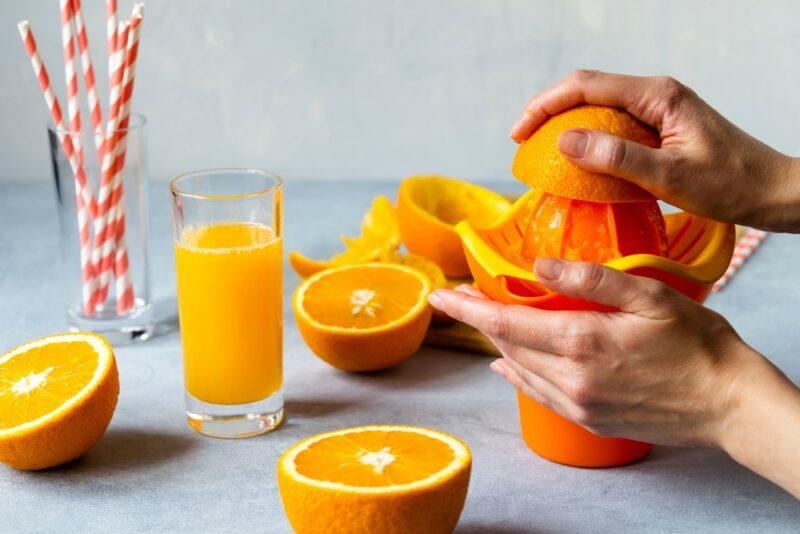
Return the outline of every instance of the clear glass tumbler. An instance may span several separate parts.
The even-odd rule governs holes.
[[[202,434],[217,437],[245,437],[270,431],[281,423],[283,416],[282,377],[282,185],[279,177],[271,173],[249,169],[216,169],[189,173],[175,178],[170,184],[179,314],[183,351],[186,409],[188,424]]]
[[[100,217],[79,216],[75,173],[60,141],[66,136],[82,148],[83,169],[94,198],[98,200],[101,181],[101,166],[91,132],[61,131],[49,126],[48,134],[61,234],[62,272],[65,288],[67,320],[71,329],[98,332],[115,344],[147,339],[153,331],[154,325],[150,294],[148,264],[148,174],[145,131],[146,121],[143,115],[131,114],[128,128],[110,133],[126,137],[126,150],[118,180],[118,188],[110,187],[107,205],[115,208],[105,210],[108,232],[108,248],[94,247]],[[86,281],[87,264],[97,276],[90,287]],[[102,290],[100,271],[105,271],[106,290]],[[114,191],[118,194],[118,203],[112,203]]]

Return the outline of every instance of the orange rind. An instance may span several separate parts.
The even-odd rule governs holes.
[[[566,159],[557,147],[561,132],[575,128],[600,130],[653,148],[660,147],[659,134],[625,111],[605,106],[584,105],[563,112],[550,118],[519,146],[512,167],[512,173],[517,179],[534,188],[552,194],[573,199],[597,202],[626,202],[652,200],[653,196],[641,187],[623,179],[584,170]]]
[[[490,190],[464,181],[438,175],[421,175],[407,178],[400,185],[397,202],[397,216],[403,243],[410,252],[426,257],[436,263],[448,278],[463,278],[469,276],[469,271],[460,241],[453,227],[458,223],[466,220],[474,225],[483,226],[490,223],[511,207],[511,202],[501,195]]]
[[[339,266],[378,261],[381,256],[400,247],[400,235],[395,208],[391,201],[385,196],[380,196],[375,198],[371,207],[365,215],[361,225],[361,235],[357,237],[342,236],[342,240],[346,247],[344,251],[326,260],[318,260],[310,258],[296,251],[290,252],[288,256],[291,267],[301,278],[306,278],[323,270]]]
[[[417,269],[392,263],[368,263],[341,266],[316,273],[303,282],[294,293],[293,306],[295,320],[301,335],[308,346],[320,359],[341,370],[360,372],[381,370],[397,365],[414,354],[422,343],[431,319],[431,308],[426,300],[432,286],[429,277]]]
[[[309,437],[292,446],[278,460],[277,481],[284,509],[294,532],[298,534],[336,533],[359,534],[450,534],[456,526],[467,496],[471,466],[471,454],[467,445],[453,436],[429,428],[394,425],[373,425],[332,431]]]

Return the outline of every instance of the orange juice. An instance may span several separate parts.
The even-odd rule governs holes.
[[[282,383],[282,291],[281,240],[269,226],[246,223],[218,223],[209,225],[185,227],[175,247],[180,320],[184,359],[186,389],[192,396],[204,402],[218,404],[243,404],[261,400],[280,390]]]

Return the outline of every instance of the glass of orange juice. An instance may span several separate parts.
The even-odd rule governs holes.
[[[216,169],[185,174],[174,179],[170,185],[180,325],[183,351],[186,409],[188,424],[201,434],[218,437],[245,437],[270,431],[279,425],[283,417],[282,380],[282,185],[279,176],[263,171],[248,169]]]

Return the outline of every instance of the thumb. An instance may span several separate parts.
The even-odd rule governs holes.
[[[588,262],[575,262],[549,258],[538,258],[535,263],[534,268],[538,281],[551,290],[563,295],[588,301],[611,307],[627,312],[654,318],[666,316],[671,304],[675,302],[681,295],[667,285],[655,280],[622,272],[599,264]]]
[[[583,129],[572,129],[564,132],[559,137],[558,146],[561,153],[570,161],[585,170],[614,176],[626,179],[646,188],[649,182],[653,182],[657,172],[663,168],[663,152],[659,150],[597,130]]]

